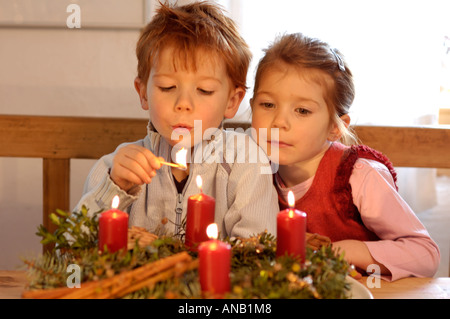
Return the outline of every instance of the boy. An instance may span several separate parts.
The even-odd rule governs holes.
[[[260,158],[257,163],[248,160],[258,146],[245,135],[221,130],[222,121],[235,115],[245,94],[246,76],[251,54],[245,42],[238,33],[232,20],[226,17],[215,5],[202,2],[179,7],[161,6],[156,15],[143,31],[137,45],[138,71],[135,86],[143,109],[149,111],[148,135],[141,141],[120,145],[114,153],[101,157],[88,176],[83,196],[77,207],[86,206],[91,212],[110,208],[113,196],[120,195],[120,209],[129,212],[129,224],[143,227],[152,232],[158,228],[165,233],[177,234],[186,213],[188,197],[200,192],[195,182],[197,174],[203,179],[202,191],[216,199],[215,218],[221,237],[247,237],[266,230],[276,236],[276,215],[279,211],[276,192],[273,186],[271,174],[260,173],[269,166],[267,158]],[[192,159],[187,170],[161,165],[162,161],[171,161],[173,153],[181,146],[186,147]],[[245,143],[235,143],[235,139],[245,140]],[[163,225],[161,221],[166,218],[170,222]]]

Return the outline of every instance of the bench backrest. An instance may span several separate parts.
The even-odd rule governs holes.
[[[53,226],[49,220],[49,214],[58,209],[69,211],[70,199],[70,159],[96,159],[115,150],[119,144],[141,139],[146,135],[147,119],[102,118],[70,117],[30,116],[0,115],[0,156],[7,157],[31,157],[43,159],[43,225],[52,231]],[[450,127],[427,127],[423,126],[407,127],[379,126],[354,126],[353,128],[362,143],[380,151],[390,158],[395,167],[417,167],[450,168]],[[249,123],[226,123],[224,128],[235,128],[239,127],[245,130],[249,127]]]

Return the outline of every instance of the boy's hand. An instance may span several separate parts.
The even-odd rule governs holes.
[[[130,144],[119,149],[116,155],[114,156],[112,168],[110,174],[111,179],[123,190],[127,192],[137,185],[141,185],[146,183],[150,183],[152,178],[156,175],[156,170],[160,168],[162,159],[157,157],[149,150],[141,146],[133,144]]]

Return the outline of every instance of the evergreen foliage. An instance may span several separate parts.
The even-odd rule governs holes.
[[[266,232],[247,238],[225,239],[232,247],[231,272],[230,276],[232,291],[225,297],[234,299],[247,298],[294,298],[299,299],[322,298],[332,299],[337,298],[347,298],[350,287],[346,279],[350,269],[342,254],[338,255],[327,245],[315,251],[308,247],[306,251],[306,260],[303,264],[291,256],[276,257],[276,237]],[[70,274],[67,270],[68,265],[73,264],[80,266],[81,272],[81,283],[111,277],[123,271],[131,270],[153,261],[187,250],[193,258],[197,258],[196,252],[188,251],[178,236],[162,235],[144,248],[135,245],[131,251],[111,253],[107,251],[99,253],[97,248],[98,216],[100,212],[89,214],[87,208],[83,207],[81,211],[69,213],[61,211],[51,215],[51,220],[59,228],[52,234],[44,226],[39,226],[37,234],[43,244],[54,244],[54,248],[34,260],[26,260],[30,277],[29,289],[47,289],[67,286],[67,279]],[[197,269],[185,272],[181,277],[175,277],[157,284],[150,288],[144,288],[129,294],[124,298],[202,298]]]

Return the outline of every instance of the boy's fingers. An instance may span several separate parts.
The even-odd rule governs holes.
[[[149,171],[148,165],[146,165],[146,160],[144,159],[143,163],[138,161],[134,158],[128,154],[121,158],[120,158],[117,164],[122,168],[121,175],[123,175],[123,178],[129,178],[130,181],[136,182],[138,177],[141,182],[136,184],[150,183],[151,177],[148,171]]]
[[[136,175],[132,172],[125,168],[119,165],[117,165],[112,169],[111,174],[111,178],[114,182],[117,185],[122,189],[126,191],[127,191],[136,185],[142,185],[143,181]]]
[[[135,183],[137,182],[136,177],[141,181],[138,184],[150,183],[152,178],[157,175],[155,170],[160,168],[161,166],[160,160],[150,151],[142,146],[131,144],[119,150],[115,158],[115,161],[126,169],[130,171],[130,173],[123,171],[122,170],[122,174],[124,174],[123,178],[128,178]],[[131,173],[135,176],[129,175]]]
[[[142,177],[134,172],[124,167],[122,167],[123,171],[122,176],[123,174],[124,178],[130,182],[131,182],[136,185],[141,185],[145,183],[149,183],[151,180],[151,178],[147,177]]]
[[[136,148],[132,148],[127,154],[128,157],[135,160],[146,172],[148,176],[152,177],[152,172],[156,169],[158,169],[160,164],[155,164],[154,162],[155,157],[152,152],[145,148],[138,146]]]
[[[130,168],[119,164],[119,165],[116,169],[115,175],[122,179],[126,180],[132,183],[137,185],[141,185],[145,183],[150,183],[151,181],[151,177],[141,168]]]
[[[136,155],[139,159],[139,163],[150,173],[152,171],[161,167],[161,164],[159,158],[158,158],[149,150],[145,148],[140,146],[136,146],[135,151],[136,151]],[[147,161],[148,167],[145,162],[144,164],[144,159],[145,157],[146,163]],[[144,158],[140,158],[143,156]]]
[[[148,152],[152,155],[148,155],[147,157],[149,164],[153,170],[155,170],[160,169],[162,165],[161,162],[162,161],[164,161],[165,160],[161,157],[157,157],[152,153],[150,151]]]
[[[162,157],[155,157],[155,162],[153,166],[156,169],[160,169],[162,165],[161,163],[165,161],[166,160]]]

